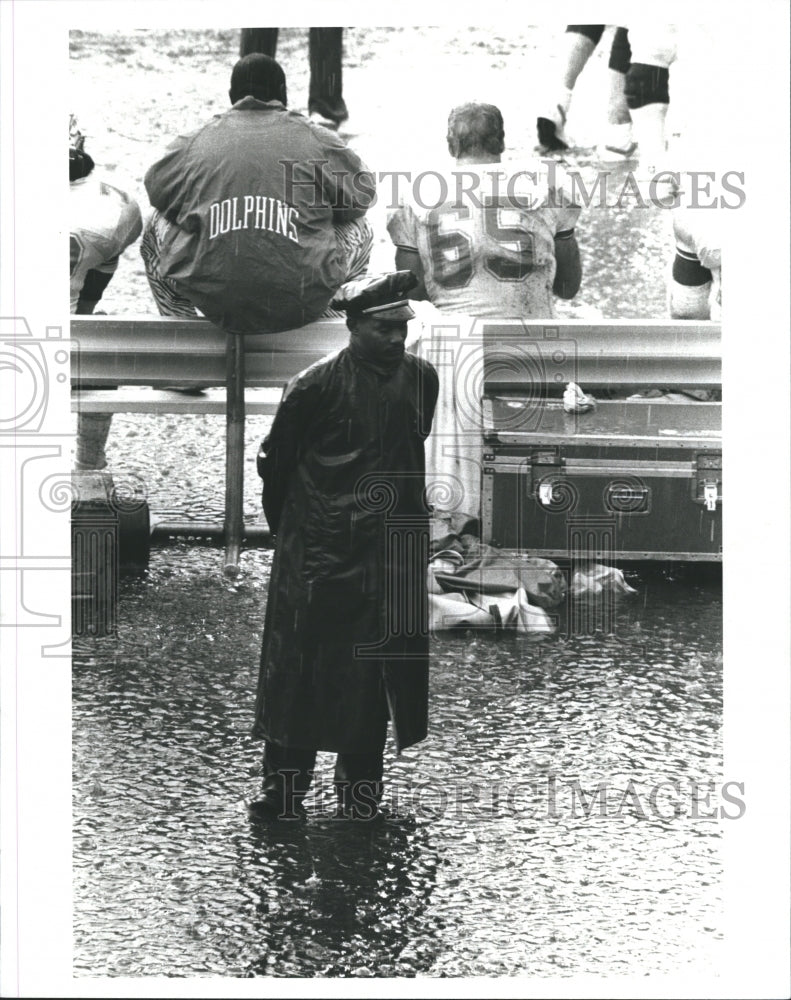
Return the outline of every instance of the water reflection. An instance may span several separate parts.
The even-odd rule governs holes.
[[[403,959],[410,944],[421,931],[421,920],[429,902],[439,860],[431,847],[428,831],[391,822],[373,829],[327,818],[315,823],[269,827],[253,824],[247,841],[240,842],[240,868],[258,899],[253,935],[258,942],[256,956],[249,962],[244,975],[304,976],[306,968],[321,976],[404,976],[426,971],[429,965]]]

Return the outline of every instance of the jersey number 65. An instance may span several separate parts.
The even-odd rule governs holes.
[[[473,256],[473,236],[468,232],[473,209],[467,206],[448,203],[431,210],[427,218],[427,233],[434,281],[446,288],[459,288],[468,285],[479,262],[499,281],[520,281],[534,268],[534,236],[522,220],[519,211],[506,201],[484,196],[481,208],[474,211],[481,211],[485,236],[480,251]]]

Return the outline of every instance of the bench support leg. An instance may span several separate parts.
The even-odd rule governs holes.
[[[245,407],[244,392],[244,338],[236,335],[227,335],[226,421],[226,485],[224,530],[225,544],[225,556],[224,573],[229,576],[236,576],[239,570],[243,525],[243,486]]]

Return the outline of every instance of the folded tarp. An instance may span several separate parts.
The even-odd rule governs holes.
[[[523,589],[519,588],[514,594],[489,595],[453,593],[441,594],[429,593],[430,630],[434,632],[461,627],[489,629],[495,631],[508,629],[523,634],[538,636],[552,634],[555,630],[555,624],[545,610],[531,605]]]
[[[454,572],[438,571],[434,573],[434,579],[444,591],[471,591],[483,594],[515,593],[519,588],[523,589],[531,603],[543,608],[553,608],[562,602],[566,595],[567,585],[565,576],[555,563],[550,560],[513,552],[506,553],[488,546],[483,546],[480,556],[459,566]]]
[[[428,568],[428,588],[431,632],[461,627],[509,630],[541,636],[554,633],[556,626],[555,617],[547,612],[557,607],[569,596],[577,600],[606,591],[613,594],[632,594],[637,592],[626,583],[622,572],[616,568],[590,563],[575,569],[569,586],[565,573],[551,560],[517,552],[500,550],[481,542],[473,533],[479,524],[467,514],[452,514],[432,518],[431,557]]]

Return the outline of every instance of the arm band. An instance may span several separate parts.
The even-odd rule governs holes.
[[[710,270],[702,265],[697,257],[687,254],[677,248],[676,255],[673,263],[672,274],[674,280],[682,285],[693,287],[703,285],[712,280],[712,274]]]
[[[91,269],[87,273],[79,298],[76,313],[82,315],[90,315],[102,297],[104,291],[112,278],[112,273],[105,273],[95,269]]]

